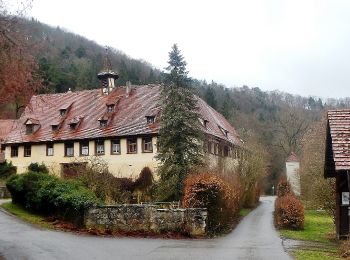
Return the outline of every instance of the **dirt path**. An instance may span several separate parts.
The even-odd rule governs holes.
[[[44,230],[31,226],[5,213],[0,210],[0,254],[7,259],[85,259],[125,259],[129,260],[136,259],[269,259],[282,260],[291,258],[284,250],[280,239],[273,226],[272,216],[274,197],[263,197],[259,206],[240,222],[234,231],[227,236],[215,239],[187,240],[177,240],[130,238],[112,238],[78,235],[68,233]]]

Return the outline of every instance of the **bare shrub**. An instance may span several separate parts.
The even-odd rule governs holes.
[[[293,194],[293,191],[292,191],[290,183],[285,179],[281,179],[278,184],[277,187],[277,195],[278,197],[282,197],[290,194]]]
[[[291,194],[285,194],[285,195],[276,199],[275,204],[275,221],[278,228],[285,228],[289,229],[298,230],[303,229],[304,225],[304,208],[300,200]]]
[[[221,231],[229,226],[237,216],[240,208],[240,192],[239,187],[234,187],[217,174],[207,173],[203,173],[199,174],[191,175],[185,180],[184,191],[184,196],[182,201],[183,207],[192,207],[207,208],[208,212],[208,231],[212,233],[216,233]]]
[[[135,180],[133,184],[134,190],[134,194],[138,195],[137,196],[137,202],[139,203],[142,201],[149,201],[151,200],[151,196],[150,191],[152,186],[154,182],[153,174],[150,168],[148,167],[144,167],[141,171],[139,177]]]
[[[106,203],[127,203],[131,200],[132,184],[133,183],[131,179],[121,178],[116,178],[110,173],[108,169],[108,164],[104,160],[97,157],[90,157],[89,162],[80,169],[76,169],[78,178],[84,185],[95,193],[97,197]]]

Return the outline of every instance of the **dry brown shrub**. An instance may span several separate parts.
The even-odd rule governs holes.
[[[207,208],[208,212],[208,231],[212,233],[216,233],[221,231],[230,226],[230,225],[238,215],[240,207],[240,192],[239,187],[235,187],[216,174],[208,173],[200,173],[202,174],[191,175],[185,180],[184,187],[184,195],[182,203],[184,207]]]
[[[275,202],[275,221],[278,228],[284,228],[296,230],[304,229],[304,209],[303,205],[300,200],[290,193],[282,197],[278,197]]]
[[[293,191],[292,191],[290,183],[285,179],[281,179],[283,180],[280,180],[277,186],[277,195],[278,197],[282,197],[286,195],[293,194]]]

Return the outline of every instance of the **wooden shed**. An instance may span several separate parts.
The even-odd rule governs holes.
[[[329,110],[327,116],[326,148],[325,153],[325,167],[324,172],[325,178],[336,178],[336,230],[338,238],[347,238],[349,235],[349,220],[350,212],[349,197],[350,175],[350,109],[342,109],[340,110]]]

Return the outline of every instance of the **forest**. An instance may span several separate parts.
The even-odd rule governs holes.
[[[16,18],[6,15],[6,10],[0,2],[0,119],[17,118],[33,94],[52,93],[98,88],[99,84],[96,76],[102,66],[105,47],[83,37],[72,33],[59,27],[53,28],[34,19]],[[268,173],[261,187],[268,193],[284,172],[284,161],[291,152],[301,155],[305,136],[311,127],[323,118],[327,109],[350,107],[350,98],[339,99],[312,97],[304,97],[277,91],[264,91],[257,87],[244,86],[235,88],[229,88],[220,83],[191,78],[191,84],[196,88],[196,93],[215,109],[224,115],[233,125],[242,139],[263,152]],[[165,79],[163,70],[153,66],[146,61],[134,59],[119,50],[109,47],[109,53],[113,69],[119,73],[118,85],[124,85],[128,80],[134,85],[154,83],[163,83]]]

